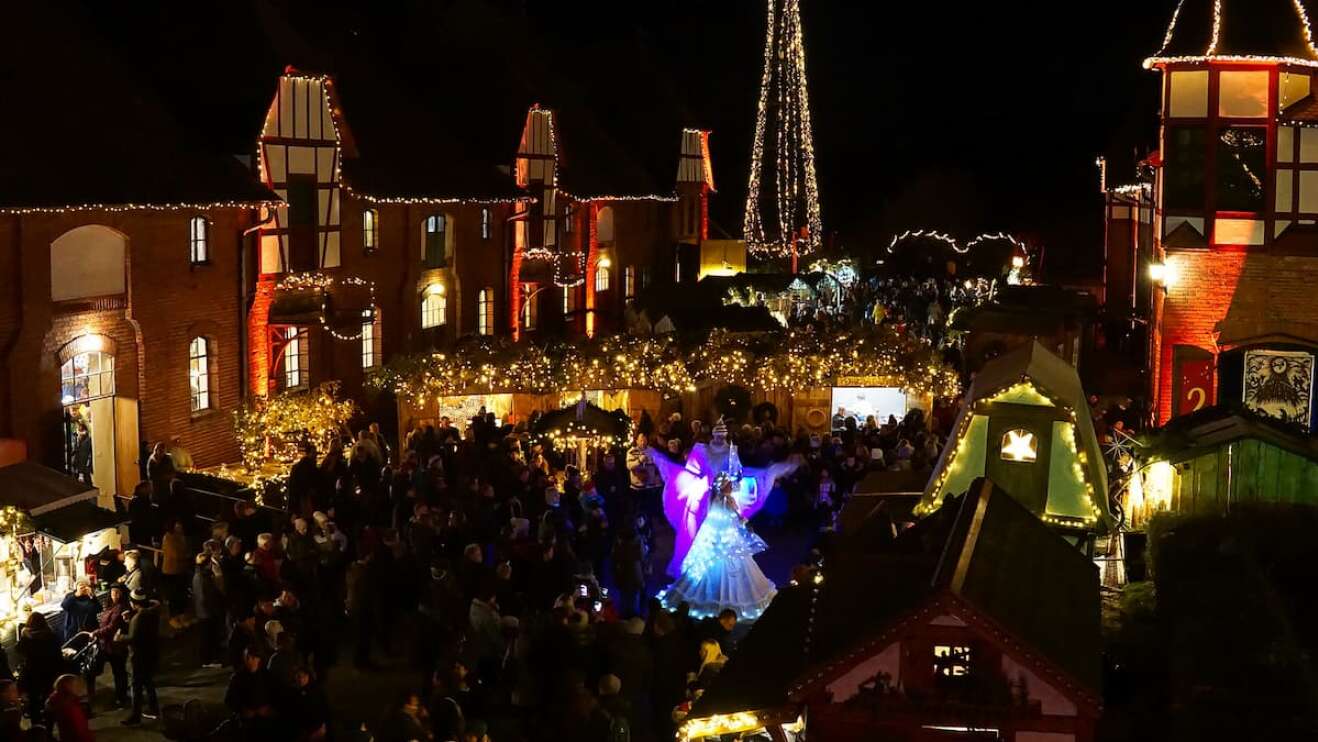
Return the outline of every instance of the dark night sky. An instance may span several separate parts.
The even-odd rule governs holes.
[[[936,227],[968,238],[981,231],[1007,230],[1047,247],[1047,268],[1074,273],[1096,265],[1103,232],[1095,155],[1107,154],[1115,182],[1130,179],[1136,148],[1143,155],[1156,139],[1157,76],[1139,65],[1157,46],[1176,0],[1119,0],[1105,3],[863,2],[844,0],[801,0],[824,224],[850,250],[874,250],[903,228]],[[291,61],[287,51],[256,51],[241,37],[256,16],[273,9],[314,46],[330,48],[334,60],[369,56],[375,69],[406,76],[481,78],[485,66],[442,57],[447,46],[484,44],[486,55],[500,55],[517,33],[474,40],[470,28],[435,28],[477,4],[501,13],[526,14],[526,27],[542,45],[535,63],[573,82],[589,110],[611,130],[634,130],[651,107],[681,108],[654,116],[658,132],[679,124],[710,127],[719,193],[713,214],[717,227],[739,234],[763,45],[764,0],[668,0],[664,2],[471,0],[400,0],[378,3],[320,0],[198,0],[182,5],[118,5],[83,0],[99,30],[175,93],[187,94],[189,76],[233,77],[230,68],[241,68],[252,99],[268,99],[268,73]],[[461,115],[462,105],[506,109],[486,118],[511,120],[541,88],[520,93],[496,82],[482,104],[455,93],[442,115]],[[632,78],[634,51],[653,76],[638,86]],[[671,163],[670,134],[649,137]],[[193,106],[219,105],[230,86],[219,96],[194,96]],[[668,92],[650,99],[647,86],[656,78]]]

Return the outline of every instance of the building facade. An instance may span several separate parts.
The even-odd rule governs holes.
[[[1161,75],[1162,97],[1159,151],[1147,161],[1151,172],[1145,183],[1107,190],[1107,301],[1147,322],[1151,408],[1157,424],[1217,404],[1242,407],[1312,431],[1314,349],[1318,344],[1318,296],[1311,290],[1318,277],[1318,131],[1314,79],[1318,58],[1302,2],[1219,3],[1183,2],[1168,26],[1162,47],[1144,65]]]

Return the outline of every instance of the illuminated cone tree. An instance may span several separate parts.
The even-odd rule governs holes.
[[[799,0],[768,0],[765,53],[744,220],[744,236],[750,250],[763,257],[791,257],[794,271],[798,257],[814,250],[820,243],[822,231],[815,167]]]

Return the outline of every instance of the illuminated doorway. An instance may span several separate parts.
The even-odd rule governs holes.
[[[86,334],[73,342],[71,352],[61,354],[61,396],[65,468],[73,476],[99,489],[103,503],[108,504],[117,492],[128,493],[137,480],[137,401],[117,396],[115,373],[115,356],[107,350],[109,340]]]

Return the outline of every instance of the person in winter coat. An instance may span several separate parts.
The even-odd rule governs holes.
[[[200,662],[203,668],[217,668],[221,666],[219,660],[225,632],[225,602],[220,587],[222,579],[222,569],[212,554],[203,552],[195,557],[195,567],[192,578],[192,590],[193,612],[200,625]]]
[[[160,602],[150,599],[146,593],[139,589],[130,594],[132,612],[127,631],[122,636],[128,647],[132,682],[132,713],[123,723],[127,725],[141,724],[144,702],[147,708],[147,716],[159,716],[159,704],[156,691],[155,678],[160,659]]]
[[[63,635],[62,640],[66,642],[75,635],[83,631],[92,631],[97,627],[100,610],[100,605],[93,595],[90,582],[85,579],[79,579],[75,586],[75,590],[67,595],[61,603],[61,608],[63,615]]]
[[[634,527],[629,524],[620,528],[612,553],[615,583],[619,593],[618,609],[622,617],[629,618],[640,614],[641,600],[645,587],[644,565],[645,559],[645,548]]]
[[[177,616],[185,612],[188,581],[191,574],[190,552],[183,521],[176,520],[171,522],[161,541],[162,559],[161,569],[163,590],[171,616]]]
[[[35,724],[42,719],[44,701],[49,694],[62,668],[63,660],[58,639],[41,613],[33,611],[29,616],[17,642],[16,650],[21,660],[21,684],[27,693],[29,715]]]
[[[54,689],[45,702],[45,712],[49,725],[57,729],[59,742],[93,742],[94,737],[89,727],[89,721],[81,702],[83,683],[77,675],[66,674],[59,677],[54,684]]]
[[[127,647],[121,642],[115,640],[115,636],[128,631],[128,617],[129,609],[128,592],[124,585],[117,583],[110,586],[110,599],[97,628],[93,633],[99,645],[99,660],[87,679],[88,697],[94,699],[96,678],[102,673],[106,662],[111,665],[115,688],[115,707],[123,707],[128,705],[130,688],[127,671]]]
[[[125,573],[122,580],[130,595],[134,592],[139,591],[150,594],[156,589],[158,578],[158,573],[154,565],[147,559],[142,558],[141,552],[136,549],[126,551],[124,557]]]

